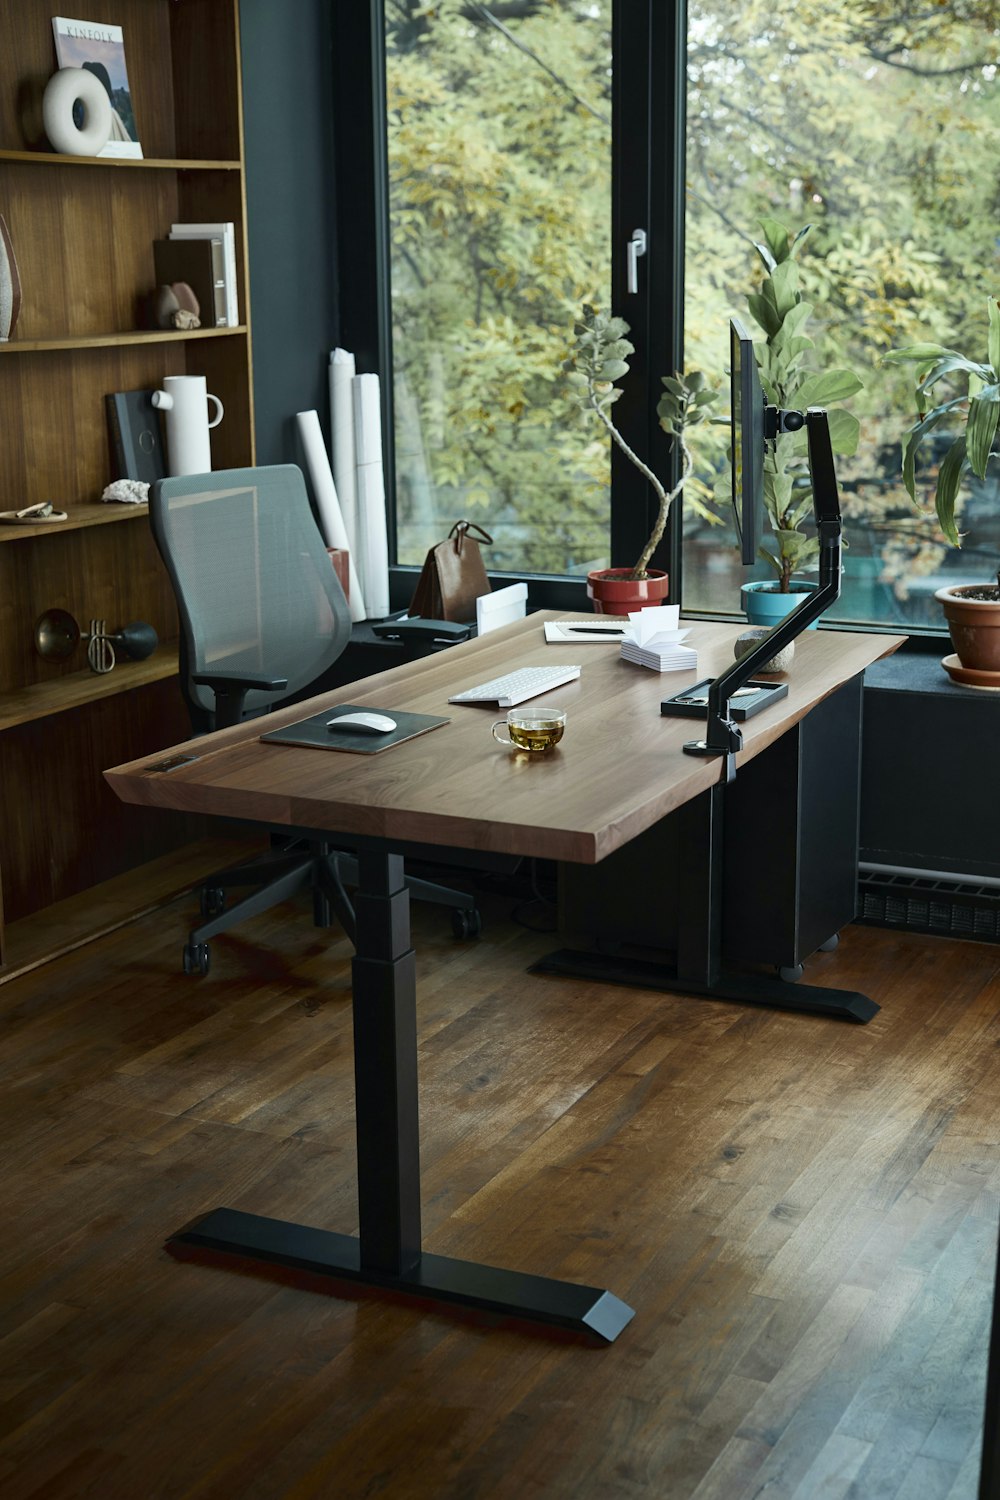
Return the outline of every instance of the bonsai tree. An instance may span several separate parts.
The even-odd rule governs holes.
[[[935,495],[935,508],[940,528],[951,545],[961,547],[962,535],[957,528],[956,503],[964,476],[969,472],[984,480],[1000,421],[1000,308],[994,296],[987,298],[988,327],[986,361],[974,361],[959,352],[934,343],[921,343],[888,352],[882,362],[889,364],[916,364],[917,382],[914,391],[917,415],[904,443],[902,470],[904,483],[911,500],[918,505],[915,490],[915,453],[925,436],[945,423],[957,429],[939,467]],[[964,391],[931,404],[932,396],[949,377],[957,377],[964,385]],[[997,597],[1000,581],[999,572],[997,586],[990,597]]]
[[[798,284],[797,256],[813,226],[807,224],[793,235],[781,222],[768,217],[760,221],[764,241],[753,245],[766,271],[759,291],[747,297],[748,312],[766,336],[756,347],[762,386],[769,403],[789,411],[818,405],[828,408],[863,389],[861,378],[848,369],[812,370],[808,359],[814,343],[804,330],[814,307],[802,297]],[[790,592],[793,572],[813,565],[820,549],[818,539],[801,531],[800,522],[813,511],[806,459],[807,438],[804,430],[767,445],[764,464],[764,502],[775,540],[774,552],[762,545],[759,555],[775,572],[780,593]],[[842,407],[829,410],[831,443],[835,454],[852,455],[857,449],[860,423]]]
[[[656,408],[660,426],[679,444],[681,455],[681,476],[669,494],[660,480],[628,444],[613,423],[609,410],[622,393],[616,384],[629,371],[628,358],[635,350],[628,338],[629,325],[624,319],[599,312],[585,304],[581,320],[574,325],[575,348],[563,367],[581,387],[580,406],[601,421],[613,441],[650,484],[658,498],[658,512],[649,537],[628,577],[635,580],[646,579],[650,560],[663,535],[670,506],[691,475],[693,460],[686,441],[686,429],[706,419],[710,406],[718,400],[718,393],[710,389],[701,371],[661,378],[664,390]]]

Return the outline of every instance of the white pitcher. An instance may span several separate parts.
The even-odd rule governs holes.
[[[214,395],[207,393],[205,376],[166,376],[163,381],[164,389],[152,392],[152,405],[166,413],[166,444],[168,471],[171,476],[202,473],[212,469],[209,431],[221,422],[224,412],[221,401]],[[208,403],[215,403],[216,412],[211,422],[208,415]]]

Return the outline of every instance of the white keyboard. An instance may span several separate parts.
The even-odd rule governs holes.
[[[495,703],[500,707],[509,708],[579,677],[581,672],[581,666],[554,665],[521,668],[452,696],[447,700],[451,703]]]

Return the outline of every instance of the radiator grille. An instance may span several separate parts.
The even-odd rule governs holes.
[[[858,922],[924,933],[955,936],[986,942],[1000,942],[1000,890],[994,887],[909,876],[867,872],[861,875],[859,883]]]

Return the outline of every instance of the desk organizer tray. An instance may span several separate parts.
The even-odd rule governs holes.
[[[259,740],[266,742],[363,754],[374,754],[451,722],[449,718],[439,717],[371,706],[336,704],[323,712],[261,735]],[[376,734],[348,731],[337,732],[327,727],[330,719],[348,712],[384,713],[396,721],[395,730]]]
[[[751,679],[729,699],[729,715],[734,722],[745,721],[788,694],[788,683],[768,682]],[[661,715],[707,719],[707,701],[712,679],[704,679],[668,698],[661,702]]]

